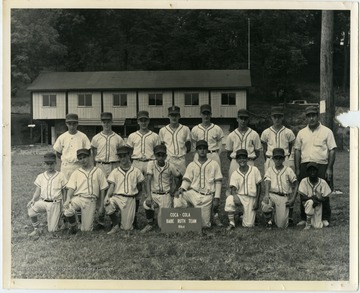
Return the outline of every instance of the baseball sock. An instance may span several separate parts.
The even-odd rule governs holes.
[[[135,215],[134,219],[133,224],[134,229],[138,229],[137,220],[137,214],[140,204],[140,200],[138,199],[136,199],[136,204]]]
[[[154,223],[154,221],[155,211],[151,210],[145,210],[146,217],[148,222],[148,224],[153,225]]]
[[[117,225],[119,225],[119,218],[116,214],[115,212],[110,215],[109,216],[113,225],[113,227]]]
[[[67,217],[68,221],[70,225],[70,226],[74,226],[76,223],[76,218],[74,214],[73,216]]]
[[[263,215],[264,213],[265,223],[269,223],[267,222],[271,221],[272,215],[272,213],[270,212],[265,213],[264,211]]]
[[[37,229],[39,227],[40,223],[37,218],[37,216],[33,216],[35,217],[31,217],[32,225],[34,229]]]
[[[234,213],[229,213],[228,215],[229,223],[230,225],[235,226],[235,220]]]

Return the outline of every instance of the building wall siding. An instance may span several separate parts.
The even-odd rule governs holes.
[[[39,93],[35,92],[32,94],[33,98],[33,119],[64,119],[65,115],[66,115],[65,111],[65,92],[53,92]],[[51,95],[55,94],[56,96],[56,107],[44,107],[43,104],[43,95]]]
[[[196,117],[200,117],[200,106],[203,104],[208,104],[209,102],[209,96],[208,91],[201,91],[193,90],[195,91],[189,90],[191,91],[177,91],[174,93],[175,101],[175,105],[179,106],[180,108],[181,116],[184,117],[189,118]],[[199,105],[190,106],[186,105],[185,104],[185,93],[198,93],[199,95]]]
[[[78,114],[79,118],[79,120],[99,120],[101,111],[101,93],[99,92],[69,92],[68,95],[68,109],[69,113],[74,113]],[[79,107],[78,104],[78,94],[84,94],[82,93],[91,94],[92,94],[92,106],[90,107]]]
[[[140,111],[144,110],[149,112],[150,119],[151,118],[164,118],[168,117],[168,108],[172,106],[172,91],[163,91],[159,90],[161,91],[139,91],[138,95],[139,103],[139,111]],[[163,105],[161,106],[153,106],[149,105],[149,100],[148,95],[151,93],[162,93],[163,97]]]
[[[237,113],[238,110],[242,108],[247,108],[246,99],[246,90],[236,90],[238,91],[211,91],[211,98],[212,112],[212,117],[223,118],[231,118],[236,117]],[[236,105],[231,105],[225,106],[227,105],[221,105],[221,93],[233,93],[235,92],[236,96]]]
[[[117,118],[136,118],[136,93],[135,91],[133,92],[104,92],[103,95],[104,108],[104,112],[111,112],[113,115],[114,119]],[[127,94],[127,106],[123,107],[115,106],[113,106],[113,94]]]

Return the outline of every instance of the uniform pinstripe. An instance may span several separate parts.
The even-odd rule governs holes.
[[[167,149],[167,160],[174,164],[177,169],[183,174],[184,174],[186,168],[185,157],[187,150],[185,144],[187,141],[191,141],[190,129],[186,126],[180,124],[175,130],[168,125],[160,129],[159,133],[160,141],[166,145]]]
[[[256,200],[257,192],[257,186],[262,180],[259,170],[254,166],[249,166],[248,171],[244,174],[238,169],[231,174],[230,183],[230,187],[235,187],[238,193],[234,196],[238,196],[244,208],[243,220],[242,225],[245,227],[253,227],[255,222],[255,217],[256,213],[253,209]],[[225,209],[226,212],[236,212],[236,207],[233,195],[230,195],[226,198]]]
[[[38,216],[38,214],[46,212],[47,214],[48,231],[53,232],[57,230],[61,212],[62,190],[66,187],[67,181],[63,173],[56,171],[51,177],[45,172],[38,175],[34,183],[40,190],[40,200],[34,203],[28,210],[28,216],[33,217]],[[43,200],[52,200],[55,202],[46,202]]]
[[[288,221],[289,209],[286,205],[288,198],[292,192],[292,184],[297,180],[296,176],[294,172],[291,168],[284,166],[281,170],[277,170],[275,167],[271,167],[266,170],[264,178],[264,181],[269,181],[270,183],[269,197],[271,201],[271,207],[275,207],[275,212],[274,217],[277,227],[282,228],[286,228],[288,225]],[[263,209],[263,212],[269,212],[269,209]],[[285,194],[288,196],[283,196],[275,193]],[[268,208],[270,205],[267,205]]]
[[[99,198],[101,190],[105,190],[108,186],[105,176],[102,170],[94,166],[91,170],[87,171],[82,168],[77,169],[71,176],[67,184],[67,188],[70,188],[74,190],[74,197],[72,198],[68,208],[64,209],[64,214],[67,218],[75,215],[76,210],[81,210],[81,215],[82,219],[81,224],[81,231],[91,231],[93,227],[93,222],[95,214],[96,206],[97,199]]]

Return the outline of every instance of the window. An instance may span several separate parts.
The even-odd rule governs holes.
[[[90,94],[78,94],[78,106],[85,107],[91,107],[92,105],[92,95]]]
[[[149,105],[156,106],[162,106],[163,104],[163,95],[159,93],[155,93],[157,94],[149,94]]]
[[[190,106],[199,105],[199,94],[197,93],[185,93],[185,104],[186,106]]]
[[[113,106],[117,106],[126,107],[127,105],[127,94],[113,94]]]
[[[224,105],[236,105],[236,97],[235,93],[222,93],[221,96],[221,104]]]
[[[43,99],[43,106],[46,107],[56,107],[56,95],[50,95],[46,94],[48,95],[42,95]]]

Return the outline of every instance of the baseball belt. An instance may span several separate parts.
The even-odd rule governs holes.
[[[218,149],[214,150],[208,150],[208,153],[216,153],[220,150]]]
[[[158,192],[152,191],[153,194],[162,195],[168,194],[170,192]]]
[[[135,198],[136,196],[137,195],[133,195],[121,194],[114,194],[114,196],[119,196],[131,198]]]
[[[101,161],[97,161],[96,163],[101,164],[106,164],[119,163],[119,161],[105,162]]]
[[[45,199],[41,199],[45,202],[59,202],[63,200],[61,199],[55,200]]]
[[[204,196],[210,195],[214,195],[214,192],[209,193],[208,191],[208,193],[199,191],[194,189],[191,189],[202,195],[206,195]]]
[[[284,196],[285,197],[289,195],[290,194],[278,192],[276,192],[271,191],[269,192],[280,196]]]

